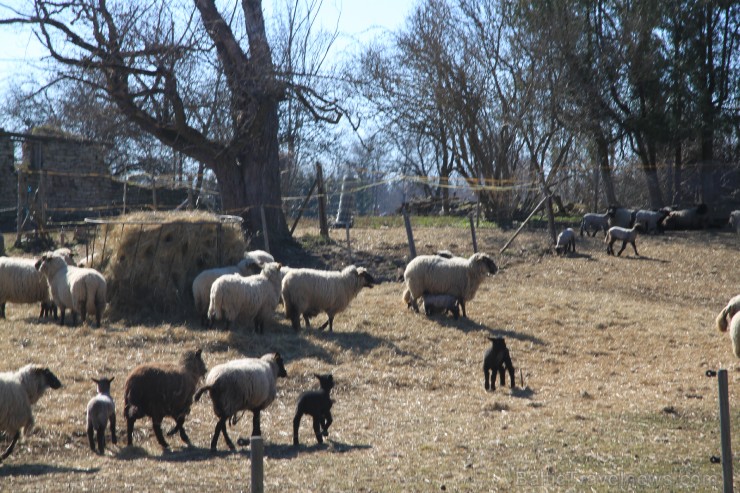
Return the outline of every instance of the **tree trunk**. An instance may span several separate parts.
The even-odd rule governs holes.
[[[673,183],[673,191],[672,204],[680,204],[682,197],[681,185],[682,179],[682,167],[683,163],[682,158],[682,145],[680,140],[677,140],[675,144],[675,149]]]
[[[608,143],[603,135],[598,131],[595,137],[597,160],[602,179],[608,205],[614,205],[618,204],[611,175],[609,163],[609,154]]]

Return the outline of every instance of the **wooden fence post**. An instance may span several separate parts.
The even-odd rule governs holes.
[[[321,165],[317,161],[316,166],[317,180],[318,186],[319,211],[320,232],[321,236],[327,239],[329,238],[328,223],[326,213],[326,195]]]
[[[411,226],[406,207],[405,203],[402,207],[402,213],[406,230],[409,246],[410,252],[410,256],[409,261],[416,257],[416,250]]]
[[[528,222],[541,207],[544,202],[548,200],[549,196],[545,196],[538,204],[517,230],[514,234],[501,249],[499,253],[503,253],[508,247],[511,243],[518,235],[520,232]]]
[[[473,250],[474,254],[478,252],[478,248],[477,243],[475,225],[473,215],[473,213],[470,213],[468,217],[469,217],[469,220],[472,240]]]
[[[264,471],[263,467],[264,447],[262,436],[250,436],[250,460],[251,478],[250,476],[251,493],[263,493],[264,489],[263,480]]]
[[[724,493],[733,493],[733,459],[731,449],[731,440],[730,419],[728,389],[728,377],[726,369],[720,369],[717,374],[718,380],[719,404],[720,421],[721,443],[722,455],[721,460],[723,472]]]

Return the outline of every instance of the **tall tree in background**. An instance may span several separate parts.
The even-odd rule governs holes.
[[[33,14],[1,19],[0,23],[31,23],[52,58],[60,64],[62,76],[80,80],[104,94],[127,118],[168,146],[194,159],[213,171],[218,179],[224,211],[244,217],[246,229],[254,232],[262,229],[260,208],[264,206],[268,234],[277,241],[289,235],[282,208],[278,148],[278,104],[287,97],[295,97],[307,105],[322,101],[315,116],[332,120],[338,119],[337,108],[307,87],[290,83],[278,75],[273,62],[260,0],[244,0],[221,12],[213,0],[195,0],[194,4],[179,1],[141,0],[108,2],[104,0],[72,0],[62,3],[44,0],[33,0]]]

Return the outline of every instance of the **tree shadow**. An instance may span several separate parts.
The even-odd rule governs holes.
[[[475,332],[485,332],[487,336],[496,336],[509,338],[521,341],[531,342],[538,345],[547,345],[543,339],[532,335],[519,332],[509,329],[491,328],[483,324],[478,323],[467,318],[461,318],[455,321],[452,317],[438,316],[427,317],[441,325],[457,329],[466,333]]]
[[[487,336],[496,337],[501,337],[513,339],[519,341],[523,341],[530,342],[534,344],[543,346],[547,345],[546,341],[538,337],[528,334],[521,333],[510,329],[503,329],[499,328],[495,329],[484,327],[488,332]]]
[[[44,464],[8,464],[4,463],[0,468],[0,478],[5,477],[28,476],[41,476],[55,474],[94,474],[100,471],[100,467],[90,468],[79,468],[59,466]]]

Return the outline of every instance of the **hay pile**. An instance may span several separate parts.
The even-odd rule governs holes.
[[[158,212],[160,213],[140,212],[118,217],[97,225],[95,239],[89,251],[95,253],[94,267],[100,270],[108,281],[109,317],[113,319],[141,320],[156,317],[186,317],[193,314],[192,281],[203,269],[236,264],[243,256],[246,246],[239,223],[225,221],[222,217],[207,212]]]

